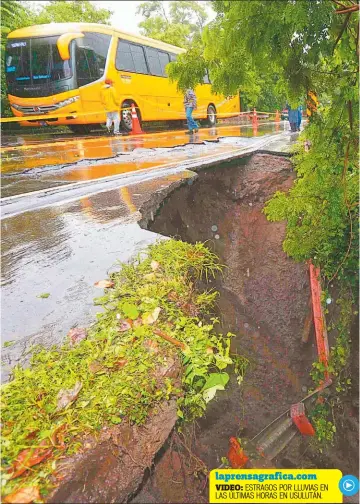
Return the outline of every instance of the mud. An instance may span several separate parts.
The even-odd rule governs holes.
[[[158,233],[177,237],[190,242],[207,241],[226,266],[223,277],[217,279],[215,287],[221,292],[217,308],[221,318],[221,331],[230,331],[237,335],[232,344],[232,351],[247,357],[251,363],[244,385],[232,387],[210,406],[203,424],[204,429],[210,428],[209,443],[213,435],[214,424],[218,422],[219,431],[226,431],[224,448],[226,452],[229,433],[240,430],[243,436],[252,437],[270,421],[289,407],[289,399],[294,402],[304,396],[305,387],[310,386],[309,373],[316,351],[311,342],[305,345],[301,342],[301,335],[307,312],[309,287],[307,268],[290,260],[281,249],[285,231],[285,223],[269,223],[262,211],[265,201],[277,190],[287,190],[291,185],[294,177],[289,160],[285,157],[257,154],[251,158],[247,158],[199,172],[197,180],[177,190],[163,205],[149,229]],[[213,463],[219,463],[220,450],[216,456],[211,448]],[[222,413],[225,405],[230,418],[226,418],[226,428]]]
[[[313,384],[309,375],[312,364],[317,358],[315,342],[311,336],[306,343],[301,342],[308,313],[309,293],[309,279],[306,264],[297,264],[287,257],[281,248],[285,233],[285,222],[269,223],[263,213],[264,203],[278,190],[288,191],[295,177],[290,160],[285,157],[266,154],[257,155],[197,171],[199,175],[176,190],[160,204],[156,212],[145,206],[141,209],[143,216],[142,225],[148,229],[167,236],[177,237],[190,242],[207,241],[226,267],[223,276],[216,279],[214,285],[220,292],[217,309],[221,322],[220,331],[235,333],[231,351],[245,356],[251,361],[244,381],[239,387],[233,375],[226,391],[219,393],[216,399],[210,403],[205,416],[198,423],[192,452],[210,469],[218,467],[229,449],[229,436],[237,436],[251,439],[292,404],[302,399]],[[347,473],[357,474],[358,459],[355,453],[357,434],[356,410],[344,415],[344,434],[339,434],[335,447],[331,447],[321,456],[308,442],[299,436],[273,462],[278,467],[336,467]],[[165,471],[165,478],[172,478],[168,464],[160,461],[153,474],[133,502],[192,502],[185,490],[189,485],[185,476],[175,489],[161,482],[165,479],[158,474]],[[165,460],[171,460],[172,454],[168,449],[164,454]],[[197,501],[202,502],[205,493],[198,491]],[[350,445],[352,457],[345,455]],[[183,461],[188,456],[183,452]]]
[[[62,480],[56,491],[46,501],[50,503],[99,503],[126,502],[131,495],[136,491],[143,479],[144,472],[152,465],[155,455],[166,441],[176,422],[177,418],[176,409],[176,399],[158,406],[144,426],[124,425],[103,429],[99,439],[87,440],[84,444],[84,452],[64,462],[57,469],[57,477]]]

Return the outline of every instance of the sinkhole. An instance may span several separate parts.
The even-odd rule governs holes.
[[[216,309],[220,322],[219,332],[234,332],[231,351],[246,357],[250,363],[243,382],[239,387],[234,374],[226,391],[218,393],[215,401],[210,402],[205,415],[199,422],[198,451],[210,467],[218,467],[222,456],[226,455],[230,436],[252,438],[274,419],[304,397],[312,383],[309,375],[313,361],[317,359],[316,347],[312,338],[306,343],[302,343],[302,335],[309,310],[310,291],[307,266],[295,262],[284,254],[282,247],[286,226],[286,222],[269,222],[263,212],[264,204],[277,191],[287,191],[293,183],[295,177],[290,160],[287,156],[257,153],[252,155],[199,169],[194,177],[173,188],[167,195],[154,195],[153,200],[142,208],[142,227],[168,237],[172,237],[193,243],[197,241],[205,242],[218,256],[225,267],[223,273],[209,284],[220,292]],[[276,462],[279,467],[289,465],[289,456],[282,465],[281,457]]]

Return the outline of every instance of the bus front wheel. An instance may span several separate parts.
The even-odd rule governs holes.
[[[131,106],[133,102],[127,101],[126,101],[122,103],[121,112],[121,125],[122,129],[128,132],[132,132],[132,119]],[[140,110],[136,104],[135,103],[136,112],[141,126],[141,117]]]
[[[216,110],[214,105],[209,105],[207,109],[207,124],[212,127],[213,126],[215,126],[217,121],[217,117]]]

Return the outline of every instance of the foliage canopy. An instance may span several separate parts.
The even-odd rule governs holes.
[[[142,15],[145,19],[138,24],[143,35],[160,40],[181,47],[189,47],[194,43],[194,39],[201,33],[207,19],[207,14],[205,9],[201,2],[180,0],[169,2],[169,10],[167,11],[164,2],[160,1],[150,1],[140,4],[137,9],[137,13]]]
[[[4,51],[6,44],[6,38],[9,32],[20,26],[26,26],[27,11],[18,0],[2,0],[0,7],[1,19],[1,63],[2,67],[1,78],[1,112],[2,116],[7,116],[11,115],[9,104],[7,98],[7,94],[5,77],[4,66]]]
[[[98,8],[88,0],[67,0],[63,1],[55,0],[51,0],[48,4],[36,9],[31,4],[26,2],[24,5],[27,10],[27,26],[38,24],[72,22],[81,22],[107,24],[110,22],[112,11],[104,8]]]

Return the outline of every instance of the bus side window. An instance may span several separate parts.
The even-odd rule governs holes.
[[[149,66],[150,73],[153,75],[159,76],[163,76],[162,66],[161,65],[158,50],[154,48],[146,47],[146,54]]]
[[[177,61],[177,55],[175,54],[170,53],[169,55],[170,57],[170,62],[174,62]]]
[[[131,53],[133,58],[136,73],[148,74],[148,70],[144,52],[144,48],[141,46],[133,44],[130,44]]]
[[[163,52],[159,51],[159,56],[162,74],[165,77],[167,77],[166,69],[166,65],[170,62],[169,55],[168,53]]]
[[[135,67],[129,43],[119,39],[117,48],[115,64],[117,70],[121,70],[131,72],[135,72]]]
[[[148,74],[148,70],[143,47],[139,45],[130,43],[126,41],[119,40],[117,48],[116,57],[116,62],[115,64],[117,69],[130,72],[144,74]]]

